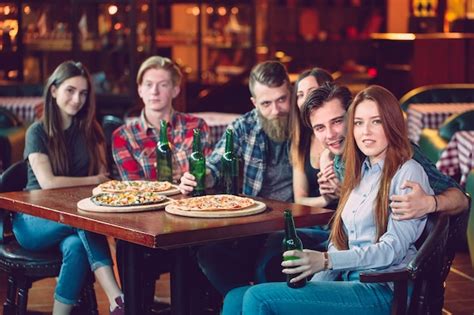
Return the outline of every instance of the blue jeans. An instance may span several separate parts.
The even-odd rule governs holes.
[[[267,283],[251,286],[237,288],[229,292],[225,298],[222,315],[231,315],[242,314],[246,315],[281,314],[289,315],[294,314],[342,315],[353,314],[376,315],[390,314],[391,304],[393,297],[393,292],[387,284],[373,283],[362,283],[358,281],[320,281],[318,282],[309,282],[305,287],[297,289],[289,288],[286,283]]]
[[[244,238],[233,241],[226,241],[202,246],[198,249],[197,256],[198,264],[213,286],[224,296],[231,290],[238,287],[245,286],[251,283],[263,283],[271,281],[284,281],[285,277],[281,272],[282,250],[282,241],[285,233],[281,231],[266,235],[262,235]],[[318,227],[312,228],[297,229],[298,234],[302,240],[305,248],[316,250],[324,250],[327,246],[327,242],[329,231]]]
[[[22,247],[30,250],[39,251],[58,246],[63,255],[62,264],[55,292],[55,299],[66,304],[75,304],[80,296],[81,290],[85,279],[89,269],[93,271],[102,266],[111,266],[112,262],[106,237],[101,235],[77,229],[70,226],[40,218],[25,214],[18,213],[14,215],[13,224],[13,231],[17,240]]]

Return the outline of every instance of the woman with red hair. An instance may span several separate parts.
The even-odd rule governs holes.
[[[284,274],[299,274],[292,281],[297,281],[315,274],[305,287],[297,289],[290,288],[284,283],[271,283],[261,284],[248,288],[237,288],[227,294],[224,306],[224,314],[237,313],[242,310],[244,314],[346,314],[351,313],[376,314],[389,314],[393,293],[392,285],[384,283],[360,283],[359,278],[360,271],[374,270],[400,269],[406,266],[416,253],[415,242],[423,231],[426,221],[426,217],[408,220],[394,220],[389,204],[389,195],[408,193],[407,189],[400,188],[405,180],[417,180],[426,192],[433,194],[426,174],[421,165],[412,159],[412,151],[407,136],[406,125],[397,99],[387,90],[379,86],[370,86],[359,93],[351,104],[346,118],[348,129],[343,158],[345,162],[345,172],[340,201],[333,220],[328,252],[306,250],[285,252],[283,256],[297,256],[297,260],[287,260],[282,263]],[[243,295],[243,305],[240,310],[239,300]]]

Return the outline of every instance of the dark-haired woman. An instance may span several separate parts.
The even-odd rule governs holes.
[[[44,95],[44,114],[41,120],[32,124],[27,131],[24,156],[28,161],[28,177],[27,190],[46,189],[84,185],[96,185],[107,180],[104,137],[100,127],[95,118],[95,100],[88,71],[79,63],[67,61],[57,67],[46,83]],[[13,231],[19,243],[25,248],[39,251],[58,246],[64,256],[54,296],[53,315],[69,314],[79,297],[88,269],[92,270],[105,292],[111,305],[111,314],[117,315],[124,314],[123,303],[123,295],[114,276],[108,243],[104,236],[81,230],[62,224],[25,214],[16,214],[13,221]]]

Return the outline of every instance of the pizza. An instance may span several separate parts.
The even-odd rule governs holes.
[[[162,192],[171,189],[172,187],[171,183],[164,181],[143,181],[145,180],[128,181],[110,180],[99,185],[98,187],[101,192],[109,192],[113,193],[124,192]]]
[[[163,202],[169,199],[168,198],[156,192],[123,192],[121,193],[102,193],[95,195],[91,197],[91,201],[95,204],[101,206],[117,207],[136,206],[151,204],[155,204]]]
[[[206,195],[208,196],[203,196],[184,199],[174,201],[172,205],[181,210],[188,211],[205,211],[240,210],[253,206],[255,203],[255,201],[249,198],[236,196],[232,195]]]

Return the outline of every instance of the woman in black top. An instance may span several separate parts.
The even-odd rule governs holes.
[[[86,69],[79,63],[68,61],[59,65],[48,80],[45,88],[44,113],[42,120],[31,125],[27,132],[24,156],[28,161],[28,190],[78,186],[83,185],[95,185],[108,180],[105,161],[105,143],[102,131],[95,118],[95,98],[92,89],[90,77]],[[124,314],[122,293],[118,285],[111,267],[112,263],[106,237],[59,223],[18,212],[13,219],[13,231],[19,243],[26,248],[39,251],[58,246],[64,256],[54,295],[53,315],[60,314],[69,314],[79,298],[81,289],[88,270],[92,270],[105,292],[111,305],[111,314],[118,315]]]

